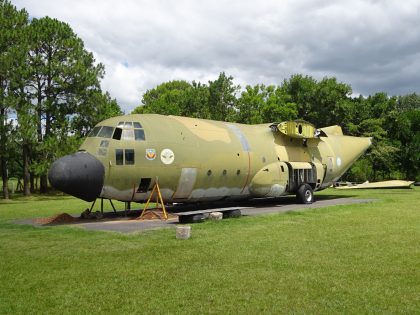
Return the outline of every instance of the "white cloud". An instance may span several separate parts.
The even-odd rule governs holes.
[[[358,93],[368,94],[383,91],[393,94],[406,93],[420,90],[419,39],[420,2],[415,0],[401,1],[392,0],[378,1],[372,0],[338,1],[316,0],[259,1],[183,0],[132,1],[92,0],[79,1],[63,0],[14,0],[19,8],[25,7],[31,16],[40,17],[47,15],[69,23],[89,50],[93,51],[98,61],[105,64],[106,76],[102,84],[128,113],[140,103],[142,93],[162,82],[175,79],[194,80],[204,82],[215,79],[220,71],[224,71],[242,85],[259,83],[278,84],[295,72],[317,77],[335,76],[341,81],[351,84]]]

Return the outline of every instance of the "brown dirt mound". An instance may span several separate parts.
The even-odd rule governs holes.
[[[50,217],[36,219],[35,218],[34,223],[42,225],[56,224],[71,223],[77,220],[78,219],[66,213],[62,213],[60,214],[54,215]]]

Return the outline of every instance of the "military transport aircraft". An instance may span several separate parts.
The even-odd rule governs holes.
[[[63,157],[53,163],[49,172],[50,183],[57,189],[86,201],[93,201],[97,198],[114,199],[127,202],[141,202],[147,200],[155,183],[158,182],[164,201],[184,203],[202,201],[231,200],[261,197],[276,197],[293,194],[300,203],[312,203],[314,199],[313,192],[331,186],[371,145],[371,138],[344,136],[339,126],[332,126],[319,129],[304,121],[293,121],[269,124],[248,125],[183,117],[143,114],[120,116],[105,120],[95,126],[77,152]]]

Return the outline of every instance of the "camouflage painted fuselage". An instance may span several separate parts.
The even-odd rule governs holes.
[[[271,129],[270,124],[254,125],[247,125],[182,117],[145,114],[114,117],[99,123],[93,133],[85,140],[80,149],[91,154],[103,164],[105,170],[102,189],[99,197],[124,201],[143,201],[147,199],[155,182],[158,181],[165,202],[188,202],[227,199],[240,199],[254,197],[276,197],[289,194],[295,194],[300,183],[308,183],[315,191],[325,188],[338,179],[369,146],[371,142],[369,138],[357,138],[342,135],[341,128],[336,126],[324,128],[324,137],[312,138],[306,140],[291,138]]]

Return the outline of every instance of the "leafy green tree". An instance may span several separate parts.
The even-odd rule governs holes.
[[[209,98],[208,102],[209,110],[209,119],[217,120],[222,121],[230,121],[234,120],[235,115],[236,101],[237,103],[236,94],[240,90],[240,85],[234,85],[232,76],[228,76],[223,72],[219,74],[218,80],[213,81],[209,81]]]
[[[343,181],[358,182],[364,182],[373,179],[374,174],[373,167],[371,162],[366,156],[362,156],[362,157],[358,159],[348,171],[343,175],[342,179]]]
[[[370,109],[371,115],[373,117],[380,117],[384,118],[392,111],[396,109],[397,100],[396,97],[392,97],[388,96],[385,92],[379,92],[381,93],[376,93],[372,96],[368,96],[366,100]]]
[[[191,84],[185,81],[170,81],[159,85],[155,88],[146,91],[142,99],[142,105],[136,108],[133,113],[153,113],[167,115],[181,115],[186,107],[186,100],[187,90],[191,89]]]
[[[242,123],[253,124],[273,122],[277,121],[278,122],[296,119],[297,117],[297,105],[291,102],[291,98],[281,87],[257,85],[253,87],[249,86],[242,92],[241,96],[238,100],[237,105],[238,112],[236,121]]]
[[[216,81],[210,81],[208,86],[199,82],[173,81],[163,83],[154,88],[147,91],[142,98],[142,104],[134,109],[133,113],[141,114],[144,113],[151,113],[192,117],[219,120],[234,120],[236,100],[236,94],[240,87],[233,84],[233,78],[221,73]]]
[[[387,116],[387,125],[390,132],[388,133],[400,144],[400,151],[398,156],[401,169],[407,179],[416,180],[420,180],[420,99],[420,95],[414,93],[398,97],[396,104],[396,109],[390,112]]]
[[[386,119],[389,132],[394,142],[400,149],[398,153],[398,159],[401,170],[407,179],[415,180],[420,179],[420,106],[417,110],[415,106],[403,106],[404,110],[397,110],[390,112]]]
[[[413,94],[409,94],[402,96],[398,97],[396,107],[401,111],[417,109],[418,111],[420,108],[420,95],[419,95],[415,93],[411,93]]]
[[[55,156],[54,149],[59,147],[58,143],[63,143],[63,139],[67,137],[70,127],[70,117],[75,114],[85,100],[81,95],[90,90],[99,90],[99,79],[102,78],[104,72],[102,63],[96,65],[93,55],[85,50],[82,40],[76,36],[68,24],[46,17],[39,19],[33,19],[28,27],[29,49],[27,63],[29,71],[27,81],[26,92],[31,102],[35,104],[37,119],[37,134],[39,145],[37,149],[36,165],[34,165],[36,172],[41,178],[41,192],[47,191],[47,180],[46,175],[49,164]]]
[[[352,106],[351,102],[349,98],[352,92],[350,85],[343,83],[337,82],[336,78],[323,78],[317,85],[315,97],[312,109],[314,114],[310,115],[315,119],[312,123],[322,126],[326,126],[338,124],[339,125],[344,125],[348,123],[351,118],[348,115],[350,107]]]
[[[293,120],[298,118],[298,110],[296,104],[292,102],[291,97],[280,87],[269,86],[267,89],[267,98],[265,103],[262,109],[262,115],[264,123],[273,122],[277,122]]]
[[[11,86],[16,78],[16,73],[23,61],[22,56],[22,34],[27,23],[28,16],[25,10],[18,10],[12,5],[10,1],[4,0],[0,0],[0,92],[0,164],[3,187],[3,196],[5,199],[9,198],[8,188],[8,162],[11,158],[10,144],[12,140],[12,136],[11,131],[13,127],[9,120],[9,113],[17,102],[13,93],[12,94]]]
[[[351,87],[346,84],[337,82],[336,78],[325,78],[318,82],[310,76],[294,75],[288,80],[284,81],[282,87],[287,95],[291,96],[291,102],[297,104],[298,110],[298,117],[308,121],[319,127],[322,127],[336,124],[344,125],[351,119],[348,115],[350,109],[352,105],[350,98],[352,91]]]
[[[85,137],[94,126],[101,121],[111,117],[122,115],[123,113],[116,100],[111,98],[109,92],[103,93],[99,90],[89,90],[82,94],[84,101],[79,103],[76,110],[76,114],[71,117],[70,122],[70,129],[74,136],[80,138]]]
[[[23,194],[28,197],[34,189],[34,186],[30,187],[31,179],[31,159],[37,142],[36,131],[37,124],[35,112],[33,106],[25,100],[23,92],[16,108],[16,112],[18,123],[15,129],[15,135],[21,146],[21,155],[22,159],[16,159],[18,160],[22,170],[19,178],[23,178]]]
[[[377,93],[366,98],[360,97],[352,101],[353,106],[349,110],[350,121],[346,125],[350,135],[359,136],[372,137],[372,146],[368,151],[364,158],[370,163],[371,175],[371,180],[385,179],[390,178],[393,173],[398,171],[398,157],[400,153],[400,145],[395,141],[387,123],[390,114],[395,108],[396,102],[396,98],[390,97],[385,93]]]
[[[258,124],[263,122],[262,109],[266,103],[267,95],[267,88],[263,85],[258,84],[253,87],[248,85],[242,93],[237,102],[237,106],[238,112],[237,112],[235,121],[240,123],[253,124]]]
[[[401,163],[407,179],[420,180],[420,109],[418,106],[417,109],[408,110],[403,114],[409,123],[410,137],[401,137],[400,140],[402,145],[401,148]]]
[[[317,87],[317,81],[309,76],[304,76],[300,74],[292,75],[289,80],[284,80],[282,87],[285,93],[291,97],[291,102],[297,104],[298,112],[298,116],[300,119],[304,119],[314,123],[316,118],[313,115],[314,103]]]
[[[185,81],[170,81],[159,85],[155,88],[148,90],[143,96],[141,105],[134,109],[133,113],[141,114],[144,113],[153,113],[167,115],[172,115],[202,118],[209,118],[209,113],[208,109],[209,89],[205,84],[197,83],[194,80],[191,84]]]
[[[190,87],[186,90],[185,97],[185,101],[181,115],[190,117],[206,119],[210,117],[209,106],[209,89],[207,85],[202,83],[193,81]]]

